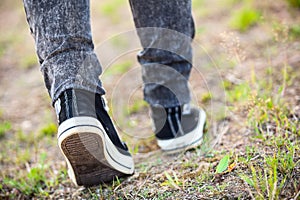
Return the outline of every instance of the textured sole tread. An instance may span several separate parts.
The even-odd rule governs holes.
[[[107,161],[104,154],[105,148],[103,147],[103,143],[102,138],[98,135],[94,133],[75,133],[66,138],[62,141],[61,146],[62,150],[72,166],[76,179],[77,185],[90,186],[97,185],[102,183],[109,182],[115,179],[115,177],[122,177],[127,175],[112,168]]]

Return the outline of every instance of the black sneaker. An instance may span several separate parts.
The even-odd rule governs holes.
[[[182,151],[197,147],[202,143],[203,133],[204,128],[206,119],[206,114],[202,109],[198,108],[192,107],[188,104],[184,104],[186,105],[175,107],[167,108],[151,106],[151,115],[153,122],[154,127],[154,131],[156,135],[158,146],[164,151],[169,153],[173,153]]]
[[[68,168],[68,173],[72,181],[77,185],[90,186],[112,181],[116,177],[120,177],[134,174],[134,164],[131,156],[125,143],[121,141],[111,120],[107,112],[106,105],[101,95],[82,90],[69,89],[64,92],[61,95],[54,105],[59,120],[58,137],[58,141],[59,147],[63,154],[67,162]]]

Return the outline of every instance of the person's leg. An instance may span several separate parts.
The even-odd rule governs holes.
[[[91,32],[90,19],[89,0],[78,0],[74,1],[62,0],[58,1],[54,0],[41,1],[37,0],[24,0],[24,5],[28,22],[36,44],[36,48],[42,72],[44,76],[45,84],[54,103],[63,91],[72,88],[82,89],[104,95],[104,91],[98,78],[101,72],[101,68],[97,58],[93,51],[94,47],[92,40]]]
[[[138,0],[130,0],[131,7],[135,24],[143,49],[138,55],[138,59],[142,66],[144,86],[144,99],[151,105],[160,105],[164,107],[172,107],[181,105],[190,102],[190,95],[188,87],[188,80],[192,65],[192,53],[191,42],[194,36],[194,24],[191,12],[191,0],[174,0],[170,1],[158,0],[151,0],[143,2]]]
[[[154,125],[154,131],[156,135],[159,146],[164,150],[172,152],[196,146],[201,144],[204,125],[206,116],[203,110],[196,108],[190,108],[189,104],[191,99],[188,85],[188,81],[192,65],[192,52],[191,43],[193,39],[195,30],[194,24],[191,12],[191,0],[171,0],[173,1],[157,0],[142,1],[136,0],[130,0],[131,7],[137,32],[141,42],[143,49],[138,55],[138,59],[142,67],[142,73],[144,84],[144,98],[150,105],[151,111],[151,115]]]
[[[24,0],[24,4],[27,18],[33,36],[35,40],[37,52],[46,85],[53,102],[59,122],[58,135],[58,144],[67,162],[69,170],[68,171],[70,177],[75,184],[89,186],[112,180],[117,176],[129,175],[133,173],[134,169],[133,159],[128,151],[126,144],[121,141],[107,112],[105,103],[102,95],[105,93],[98,78],[101,72],[101,68],[97,58],[93,50],[90,22],[89,0],[49,0],[45,1],[35,0]]]

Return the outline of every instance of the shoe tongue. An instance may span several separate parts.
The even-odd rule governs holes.
[[[182,115],[187,115],[191,113],[191,108],[189,102],[188,104],[184,104],[182,109],[183,111],[182,110]]]

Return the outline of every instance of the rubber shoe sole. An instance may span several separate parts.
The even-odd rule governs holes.
[[[191,149],[196,148],[203,143],[203,133],[205,126],[206,116],[205,112],[201,109],[197,109],[199,110],[198,123],[194,130],[182,136],[172,139],[163,140],[157,138],[157,142],[161,149],[168,154],[170,154],[182,152]]]
[[[131,175],[134,173],[134,164],[131,155],[127,152],[123,152],[114,145],[106,134],[101,124],[97,119],[90,117],[75,117],[65,121],[59,126],[58,135],[58,141],[59,147],[67,162],[69,176],[75,185],[92,186],[111,181],[116,177],[121,177]]]

